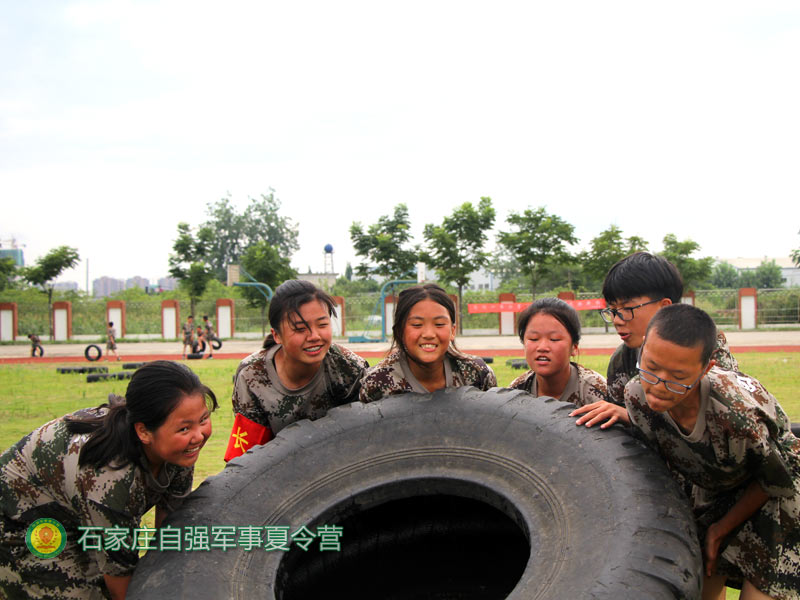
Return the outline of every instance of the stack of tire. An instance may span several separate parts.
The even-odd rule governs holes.
[[[517,390],[454,388],[427,394],[402,394],[369,404],[355,403],[331,410],[325,418],[288,425],[275,439],[229,462],[221,473],[204,481],[166,521],[165,526],[180,528],[218,525],[312,532],[320,536],[306,551],[287,538],[287,546],[277,551],[239,547],[198,552],[151,552],[144,556],[133,577],[127,596],[133,599],[188,598],[265,598],[288,600],[333,596],[351,599],[602,599],[700,598],[701,554],[689,505],[660,459],[619,426],[604,430],[577,427],[568,414],[575,406],[546,398],[536,398]],[[321,549],[321,532],[332,526],[341,528],[340,549],[330,552]]]

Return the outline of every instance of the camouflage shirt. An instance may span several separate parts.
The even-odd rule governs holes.
[[[189,324],[188,322],[182,325],[182,329],[183,343],[186,344],[191,344],[194,334],[194,328],[193,324]]]
[[[624,388],[629,381],[639,375],[636,366],[639,348],[633,349],[621,343],[612,356],[609,362],[606,379],[609,393],[609,400],[620,405],[624,404]],[[725,370],[734,371],[738,370],[738,363],[730,352],[724,332],[718,331],[716,347],[711,358],[716,361],[716,367]]]
[[[0,455],[0,590],[0,598],[4,589],[10,597],[20,596],[57,598],[90,597],[101,589],[104,575],[122,576],[131,574],[138,560],[138,552],[122,546],[116,550],[83,550],[77,542],[83,533],[77,527],[124,528],[129,532],[126,542],[130,546],[134,529],[139,528],[142,515],[155,505],[168,511],[177,507],[191,490],[193,469],[167,464],[162,469],[158,480],[154,480],[144,458],[141,465],[128,464],[119,469],[78,465],[79,452],[90,434],[71,434],[62,417],[41,426]],[[44,517],[56,519],[65,527],[67,541],[66,549],[56,558],[44,562],[28,551],[25,541],[27,527],[35,520]],[[79,415],[103,414],[107,408],[78,410]]]
[[[358,400],[360,379],[368,366],[366,361],[348,349],[332,343],[319,370],[309,383],[299,389],[287,389],[279,379],[274,363],[274,355],[282,347],[277,344],[255,353],[244,359],[237,370],[232,400],[234,411],[261,425],[269,427],[274,435],[287,425],[305,418],[316,419],[325,415],[330,408]]]
[[[580,407],[592,403],[603,400],[608,400],[606,381],[601,374],[571,361],[571,374],[568,382],[561,394],[560,401],[570,402]],[[512,389],[522,389],[533,395],[538,397],[535,372],[531,370],[518,377],[508,386]]]
[[[792,435],[787,417],[775,398],[756,380],[738,372],[713,368],[700,382],[700,409],[694,429],[689,433],[684,433],[667,413],[657,413],[649,409],[638,377],[625,387],[625,402],[635,432],[659,452],[671,469],[692,484],[692,502],[702,537],[709,526],[727,513],[751,481],[757,481],[769,496],[765,504],[730,535],[721,546],[717,571],[736,581],[748,580],[761,591],[776,599],[799,598],[800,582],[800,441]]]
[[[379,363],[368,370],[361,384],[360,400],[365,403],[379,400],[390,395],[408,392],[429,393],[427,389],[418,381],[411,371],[405,355],[399,351],[394,351]],[[498,385],[494,372],[478,357],[465,354],[450,346],[444,360],[446,387],[475,386],[483,391]]]

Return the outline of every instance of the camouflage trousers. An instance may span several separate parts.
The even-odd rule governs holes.
[[[25,542],[26,526],[0,516],[0,599],[11,600],[46,599],[61,600],[100,600],[108,597],[102,576],[98,573],[96,567],[84,552],[75,543],[68,540],[64,551],[55,558],[47,559],[40,558],[31,553]]]

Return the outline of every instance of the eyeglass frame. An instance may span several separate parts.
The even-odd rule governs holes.
[[[664,379],[649,371],[640,367],[641,349],[637,358],[636,367],[639,372],[640,377],[650,385],[658,385],[659,383],[663,383],[666,389],[674,394],[685,395],[694,388],[706,373],[708,365],[704,366],[701,373],[691,385],[688,385],[677,382]],[[654,382],[642,377],[642,373],[644,373],[655,378],[657,380]],[[683,389],[677,390],[669,387],[670,385],[679,386]]]
[[[604,322],[611,324],[617,316],[624,322],[631,322],[635,317],[634,310],[663,300],[663,297],[643,303],[632,307],[623,307],[619,309],[615,308],[606,308],[598,310],[599,313]],[[623,318],[621,310],[631,310],[631,318],[627,319]],[[611,318],[609,321],[606,313],[611,313]]]

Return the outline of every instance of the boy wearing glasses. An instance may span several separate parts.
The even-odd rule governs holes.
[[[628,421],[624,411],[624,390],[627,383],[638,374],[637,365],[638,354],[650,321],[659,310],[667,306],[680,303],[683,292],[683,281],[676,267],[665,258],[646,252],[637,252],[622,259],[612,266],[604,280],[602,292],[607,305],[600,313],[605,322],[613,324],[622,342],[610,359],[606,376],[609,400],[620,408],[610,406],[604,402],[588,405],[572,412],[571,416],[581,416],[576,423],[590,427],[601,422],[603,429],[618,421]],[[718,367],[728,370],[736,370],[738,365],[730,353],[724,333],[719,332],[713,357]]]
[[[791,433],[789,421],[775,398],[756,380],[739,372],[716,368],[714,356],[718,349],[717,331],[712,319],[703,311],[689,305],[677,304],[659,309],[650,322],[638,363],[639,379],[630,382],[624,389],[624,400],[633,431],[660,454],[679,481],[688,482],[704,555],[703,599],[723,598],[725,584],[742,589],[741,599],[768,598],[797,598],[800,587],[800,441]]]

